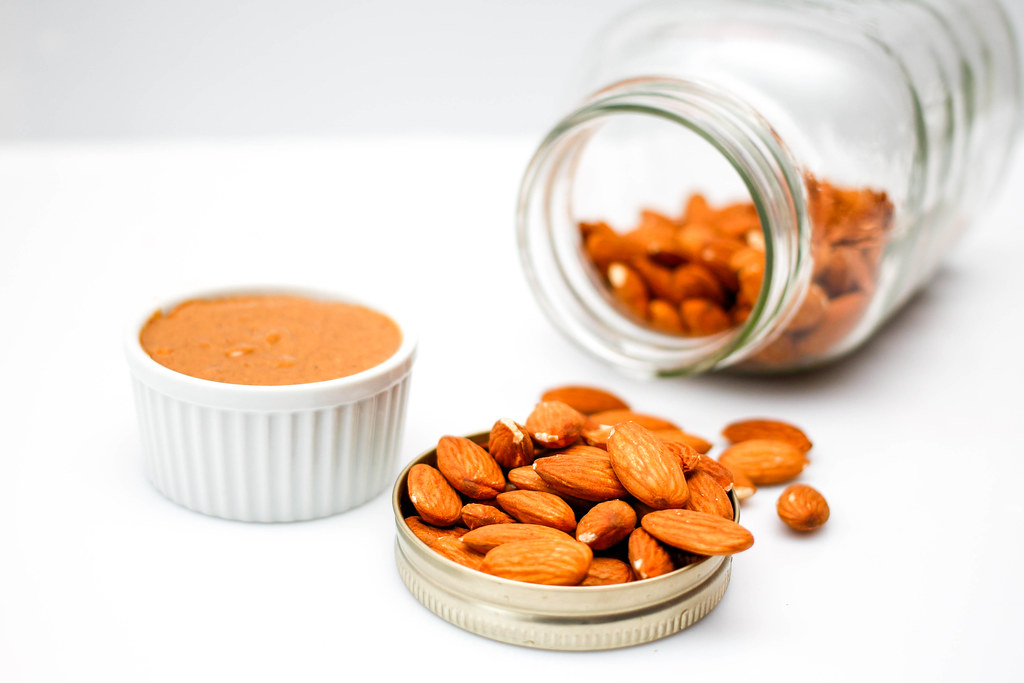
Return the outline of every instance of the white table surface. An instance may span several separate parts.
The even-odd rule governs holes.
[[[777,380],[718,375],[654,381],[625,377],[578,353],[541,315],[521,275],[514,241],[513,210],[518,181],[536,140],[410,140],[4,146],[0,156],[0,681],[336,681],[390,674],[389,680],[711,680],[777,681],[828,680],[1012,681],[1024,671],[1024,537],[1022,399],[1024,152],[1019,154],[997,204],[958,247],[932,285],[862,351],[831,369]],[[122,341],[125,325],[141,304],[195,285],[270,281],[300,283],[402,298],[413,311],[421,334],[401,461],[406,463],[445,434],[478,431],[502,416],[525,418],[542,389],[562,383],[590,383],[616,390],[641,410],[673,417],[694,432],[714,436],[727,421],[752,415],[778,415],[804,426],[816,444],[802,480],[819,488],[831,503],[832,520],[811,538],[788,532],[774,515],[776,488],[759,491],[742,509],[756,545],[735,558],[732,583],[721,604],[701,623],[671,638],[620,651],[580,654],[537,651],[491,642],[444,623],[414,600],[396,575],[389,491],[346,514],[308,523],[269,525],[228,522],[195,514],[166,500],[144,480]]]

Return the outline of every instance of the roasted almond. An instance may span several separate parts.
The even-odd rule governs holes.
[[[628,557],[630,566],[638,579],[645,579],[657,577],[674,571],[675,566],[667,550],[650,534],[642,528],[637,527],[630,535],[628,543]]]
[[[633,422],[627,422],[617,425],[609,437],[607,445],[613,471],[621,484],[632,495],[644,503],[656,509],[674,508],[683,506],[689,496],[685,476],[679,459],[669,451],[665,444],[647,429]]]
[[[537,584],[570,586],[580,584],[586,576],[593,557],[591,549],[584,544],[571,540],[566,541],[545,539],[507,543],[497,546],[487,553],[479,568],[483,572],[503,578]]]
[[[728,425],[722,430],[722,435],[731,442],[736,443],[753,439],[768,439],[787,442],[804,452],[808,451],[812,448],[812,443],[801,429],[791,424],[778,420],[759,418],[737,421]]]
[[[543,401],[538,403],[528,417],[525,424],[529,433],[536,443],[548,448],[556,449],[565,447],[577,442],[580,438],[582,430],[588,421],[586,416],[571,406],[561,401]]]
[[[686,504],[686,509],[713,514],[730,520],[734,519],[734,510],[728,494],[712,475],[700,470],[695,470],[688,475],[687,481],[690,492],[690,497]]]
[[[455,489],[471,498],[478,499],[490,499],[505,490],[506,482],[500,467],[485,449],[467,438],[449,435],[441,437],[436,448],[438,469]]]
[[[751,439],[734,444],[723,451],[719,457],[719,462],[731,470],[742,470],[745,475],[757,485],[768,485],[788,482],[798,476],[808,463],[803,451],[788,442],[765,439]]]
[[[599,503],[589,510],[580,520],[576,528],[576,540],[585,543],[595,550],[606,550],[630,535],[636,525],[637,519],[636,513],[630,505],[620,500],[610,500],[605,502]]]
[[[520,522],[548,526],[567,532],[572,532],[576,526],[575,514],[570,506],[558,496],[549,493],[534,491],[515,490],[498,494],[497,501],[504,511]]]
[[[593,387],[580,385],[567,385],[550,389],[544,392],[540,401],[560,401],[587,415],[613,410],[629,410],[628,404],[618,396],[605,390]]]
[[[464,524],[471,530],[484,526],[495,524],[501,524],[514,523],[517,521],[495,506],[487,504],[475,503],[470,503],[462,507],[461,512],[461,518]]]
[[[502,468],[509,469],[529,465],[533,462],[534,456],[533,442],[525,427],[506,417],[497,421],[492,427],[489,438],[488,449],[491,456]]]
[[[608,455],[602,451],[602,456],[585,454],[577,455],[565,453],[539,459],[534,464],[534,470],[548,486],[556,492],[584,500],[598,502],[622,497],[628,494],[627,490],[619,481]]]
[[[754,539],[748,530],[733,521],[709,513],[678,509],[656,511],[644,516],[641,521],[642,528],[663,543],[699,555],[728,555],[743,551],[752,546]]]
[[[580,586],[614,585],[631,582],[635,577],[628,564],[618,559],[607,557],[594,557],[585,577]]]
[[[463,534],[461,538],[466,545],[484,554],[493,548],[506,543],[542,539],[569,541],[574,539],[568,534],[548,526],[533,524],[510,523],[490,525],[479,527]]]
[[[424,522],[428,524],[442,527],[452,525],[459,521],[462,506],[462,502],[455,490],[448,482],[440,471],[429,465],[416,463],[410,470],[407,477],[408,498]]]
[[[781,494],[777,502],[777,513],[781,520],[794,529],[800,531],[810,531],[819,528],[829,519],[830,511],[827,502],[820,492],[810,486],[803,484],[791,484]]]

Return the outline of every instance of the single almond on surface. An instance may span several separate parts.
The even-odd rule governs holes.
[[[570,506],[560,497],[549,493],[534,491],[515,490],[498,494],[497,501],[503,510],[520,522],[548,526],[567,532],[573,532],[577,524],[575,514]]]
[[[461,512],[461,518],[464,524],[471,530],[484,526],[495,524],[501,524],[514,523],[517,521],[495,506],[487,504],[475,503],[470,503],[462,507]]]
[[[788,482],[798,476],[808,463],[803,451],[787,442],[765,439],[751,439],[734,444],[723,451],[719,457],[719,462],[731,470],[742,470],[745,475],[757,485],[768,485]]]
[[[580,585],[587,586],[625,584],[634,580],[634,575],[628,564],[618,559],[607,557],[594,557],[591,563],[586,576]]]
[[[596,505],[587,512],[580,520],[576,528],[576,540],[585,543],[595,550],[606,550],[629,536],[636,526],[637,518],[636,513],[630,505],[620,500],[609,500]]]
[[[455,489],[471,498],[478,499],[490,499],[505,490],[506,482],[500,466],[482,447],[467,438],[455,436],[443,436],[439,441],[436,449],[437,459],[437,467]]]
[[[454,488],[450,485],[441,472],[428,464],[415,464],[409,471],[407,478],[408,498],[424,522],[428,524],[442,527],[452,525],[459,521],[462,506],[462,502]]]
[[[614,470],[608,454],[602,451],[602,455],[576,455],[564,453],[536,460],[534,464],[534,470],[549,487],[558,493],[589,501],[598,502],[627,496],[628,492],[620,482]]]
[[[829,518],[830,512],[828,504],[822,494],[812,487],[804,484],[791,484],[781,494],[777,502],[777,513],[781,520],[794,529],[800,531],[810,531],[821,527]]]
[[[727,425],[722,431],[722,435],[731,442],[735,443],[755,439],[768,439],[787,442],[805,452],[811,449],[812,443],[801,429],[791,424],[777,420],[757,418],[738,421]]]
[[[678,509],[655,511],[644,516],[641,521],[642,528],[660,541],[674,547],[700,555],[730,555],[745,550],[753,545],[754,539],[749,531],[735,522],[709,513]]]
[[[642,528],[636,528],[630,535],[628,543],[628,557],[630,566],[638,579],[645,579],[657,577],[671,572],[675,570],[674,564],[667,550],[650,534]]]
[[[573,540],[569,534],[547,526],[532,524],[511,523],[490,525],[479,527],[463,534],[461,538],[463,543],[477,551],[484,553],[502,544],[529,540],[545,539],[566,541]]]
[[[488,445],[488,450],[491,456],[502,468],[509,469],[532,464],[534,457],[534,451],[533,442],[525,427],[509,419],[505,418],[497,421],[493,426],[490,433]]]
[[[690,497],[686,504],[686,509],[713,514],[730,520],[734,519],[734,510],[728,494],[712,475],[704,471],[696,470],[688,474],[687,481],[690,492]]]
[[[562,448],[574,444],[580,439],[582,430],[588,422],[587,418],[584,414],[562,401],[543,401],[538,403],[528,417],[525,424],[527,430],[536,443],[547,448]]]
[[[623,399],[605,390],[588,386],[574,385],[568,385],[547,390],[541,397],[541,401],[560,401],[587,415],[614,410],[628,410],[629,406]]]
[[[633,422],[627,422],[617,425],[609,437],[607,445],[613,471],[624,488],[637,499],[653,508],[660,509],[683,507],[689,495],[684,472],[678,458],[670,452],[664,443],[649,430]]]
[[[504,543],[487,552],[479,568],[483,572],[503,578],[537,584],[570,586],[580,584],[586,576],[593,557],[591,549],[584,544],[570,539],[566,541],[544,539]]]

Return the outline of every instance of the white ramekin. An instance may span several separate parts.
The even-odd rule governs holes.
[[[124,348],[132,375],[146,474],[155,487],[170,499],[190,509],[213,516],[240,521],[281,522],[315,519],[348,510],[378,495],[392,482],[403,429],[410,376],[416,342],[405,322],[374,303],[328,291],[281,286],[256,286],[210,289],[187,293],[141,310],[128,327]],[[400,349],[384,363],[350,377],[304,384],[277,386],[256,386],[222,383],[188,376],[159,365],[142,349],[138,335],[155,310],[167,310],[184,301],[244,294],[287,294],[363,305],[388,315],[399,325],[403,338]]]

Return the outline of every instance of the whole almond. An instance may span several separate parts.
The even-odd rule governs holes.
[[[464,524],[471,530],[484,526],[495,524],[501,524],[516,523],[514,519],[498,508],[492,505],[477,503],[470,503],[462,507],[461,512],[461,518]]]
[[[630,535],[628,543],[628,557],[630,566],[638,579],[645,579],[657,577],[674,571],[675,567],[669,553],[653,536],[643,529],[638,527]]]
[[[488,447],[489,453],[502,468],[509,469],[532,464],[534,457],[533,442],[525,427],[509,419],[505,418],[497,421],[493,426],[490,433]]]
[[[686,509],[713,514],[730,520],[734,519],[734,510],[728,494],[712,475],[700,470],[695,470],[686,478],[690,492],[690,496],[686,505]]]
[[[630,505],[620,500],[611,500],[599,503],[589,510],[580,520],[576,530],[576,540],[585,543],[595,550],[603,550],[608,549],[627,537],[634,530],[637,520],[636,513]]]
[[[440,538],[433,544],[430,547],[443,556],[457,563],[472,569],[479,569],[484,557],[484,555],[467,546],[460,538],[447,536]]]
[[[742,501],[748,499],[756,492],[757,488],[755,484],[739,469],[732,473],[733,479],[733,486],[732,490],[735,494],[738,500]]]
[[[627,422],[617,425],[609,437],[607,445],[613,471],[624,488],[635,497],[652,508],[660,509],[683,507],[689,495],[684,472],[678,458],[670,452],[663,442],[648,430],[633,422]]]
[[[461,499],[439,470],[425,464],[416,464],[410,470],[407,477],[408,498],[424,522],[428,524],[442,527],[452,525],[459,521],[462,505]]]
[[[613,585],[631,582],[635,577],[628,564],[618,559],[607,557],[594,557],[591,563],[586,576],[580,585],[586,586],[603,585]]]
[[[436,449],[438,469],[455,489],[471,498],[478,499],[490,499],[506,489],[506,481],[499,465],[482,447],[465,437],[451,436],[443,436],[439,441]]]
[[[684,473],[692,471],[698,468],[701,462],[706,459],[697,450],[683,442],[679,441],[664,441],[665,445],[668,451],[674,456],[678,458]]]
[[[590,415],[591,419],[605,425],[613,426],[622,422],[631,421],[651,430],[670,429],[679,429],[678,425],[669,420],[658,416],[636,412],[626,409],[617,409],[599,412]]]
[[[782,492],[777,502],[777,515],[790,527],[799,531],[810,531],[821,527],[829,518],[830,512],[828,504],[822,494],[810,486],[803,484],[792,484]]]
[[[488,525],[466,532],[462,537],[463,543],[477,551],[484,553],[502,544],[529,540],[543,539],[569,541],[574,539],[566,533],[547,526],[532,524],[511,523],[505,524]]]
[[[719,457],[719,462],[731,470],[742,470],[745,475],[757,485],[768,485],[788,482],[800,474],[808,463],[803,451],[788,442],[764,439],[751,439],[736,443],[726,449]]]
[[[559,401],[568,405],[586,415],[614,410],[628,410],[629,407],[625,401],[616,395],[605,390],[588,386],[576,385],[566,385],[547,390],[541,397],[541,402],[552,401]]]
[[[598,502],[626,496],[628,492],[618,479],[608,456],[563,454],[538,459],[534,464],[534,470],[549,487],[557,492],[584,500]]]
[[[443,528],[439,528],[425,523],[417,516],[409,516],[404,521],[413,533],[426,545],[431,546],[441,537],[450,537],[459,538],[467,532],[467,529],[459,527]]]
[[[498,494],[497,499],[498,504],[510,515],[520,522],[548,526],[567,532],[573,532],[577,524],[575,514],[570,506],[558,496],[544,492],[516,490]]]
[[[731,423],[723,429],[722,435],[731,442],[735,443],[755,439],[768,439],[787,442],[805,452],[811,449],[812,443],[801,429],[791,424],[777,420],[758,418],[760,419],[747,419]]]
[[[584,544],[573,540],[565,541],[545,539],[539,539],[502,544],[489,551],[478,568],[483,572],[503,578],[537,584],[570,586],[580,584],[586,576],[593,557],[591,549]]]
[[[527,430],[536,443],[547,448],[562,448],[575,443],[580,439],[581,432],[588,421],[586,416],[566,403],[559,401],[543,401],[536,405],[528,417],[525,424]]]
[[[632,268],[621,262],[614,262],[607,268],[607,278],[612,290],[628,311],[637,317],[642,319],[646,318],[647,308],[650,297],[647,286],[641,276]]]
[[[694,468],[708,473],[727,491],[733,490],[734,485],[734,474],[729,468],[720,462],[710,457],[702,456]]]
[[[663,543],[698,555],[728,555],[743,551],[752,546],[754,540],[749,531],[735,522],[709,513],[677,509],[656,511],[644,516],[641,521],[642,528]]]
[[[700,454],[704,454],[710,451],[712,447],[711,443],[705,439],[699,436],[685,432],[679,429],[652,429],[654,434],[664,441],[677,442],[682,443],[690,447]]]

